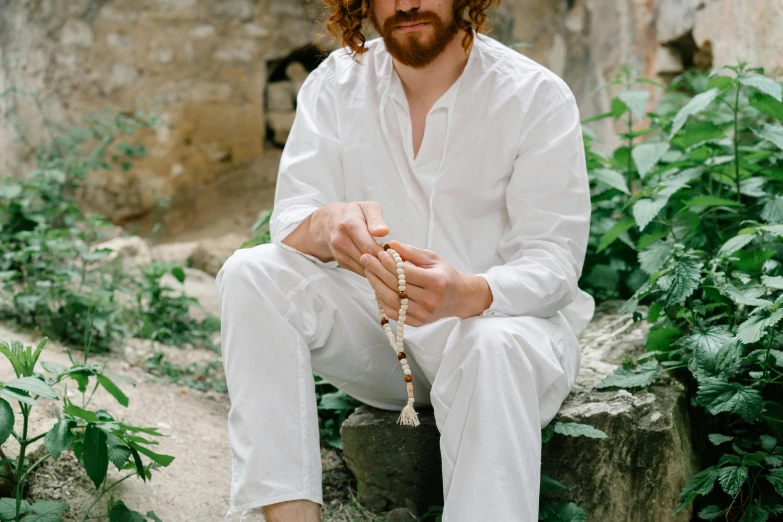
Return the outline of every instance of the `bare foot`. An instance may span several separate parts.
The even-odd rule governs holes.
[[[299,499],[272,504],[263,507],[263,514],[267,522],[321,522],[321,505],[306,499]]]

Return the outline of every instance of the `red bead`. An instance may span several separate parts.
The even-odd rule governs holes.
[[[404,299],[408,297],[407,292],[408,291],[399,291],[399,297],[402,299]]]
[[[382,246],[384,250],[389,250],[387,249],[391,248],[389,244],[387,243],[382,243]]]
[[[406,352],[400,352],[397,354],[398,360],[400,360],[407,357],[405,353]]]
[[[413,378],[412,379],[412,375],[405,375],[405,381],[408,382],[412,382]]]
[[[389,322],[387,317],[383,317],[380,322],[382,326],[388,323]]]

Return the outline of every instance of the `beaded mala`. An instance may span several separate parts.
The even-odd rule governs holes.
[[[381,323],[402,367],[407,385],[408,401],[397,422],[403,425],[419,426],[419,422],[417,414],[413,407],[414,399],[411,369],[408,364],[403,343],[404,326],[408,305],[403,261],[397,252],[387,243],[380,244],[393,258],[396,263],[399,286],[398,291],[401,302],[397,324],[397,332],[396,339],[392,332],[386,315],[381,304],[380,296],[376,293],[376,301],[378,305]]]

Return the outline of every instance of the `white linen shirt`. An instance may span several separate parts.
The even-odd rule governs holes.
[[[464,72],[428,112],[421,149],[414,160],[408,101],[392,60],[380,37],[366,42],[367,52],[353,60],[347,48],[335,50],[308,76],[297,97],[296,116],[280,161],[270,232],[272,242],[294,251],[282,242],[309,214],[328,203],[373,200],[380,204],[391,233],[377,241],[394,240],[432,250],[457,270],[485,277],[494,299],[481,315],[534,316],[549,317],[562,310],[577,336],[591,320],[595,306],[593,298],[578,287],[587,247],[591,208],[579,112],[573,94],[565,82],[545,67],[481,33],[474,40]],[[303,254],[322,266],[337,267],[336,259],[325,263],[310,254]]]

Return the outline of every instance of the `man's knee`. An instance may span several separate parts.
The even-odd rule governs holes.
[[[220,290],[223,286],[239,281],[245,284],[251,279],[266,276],[272,277],[271,271],[276,267],[288,267],[295,264],[300,256],[281,247],[277,244],[268,243],[235,250],[225,261],[216,276],[216,287]]]

